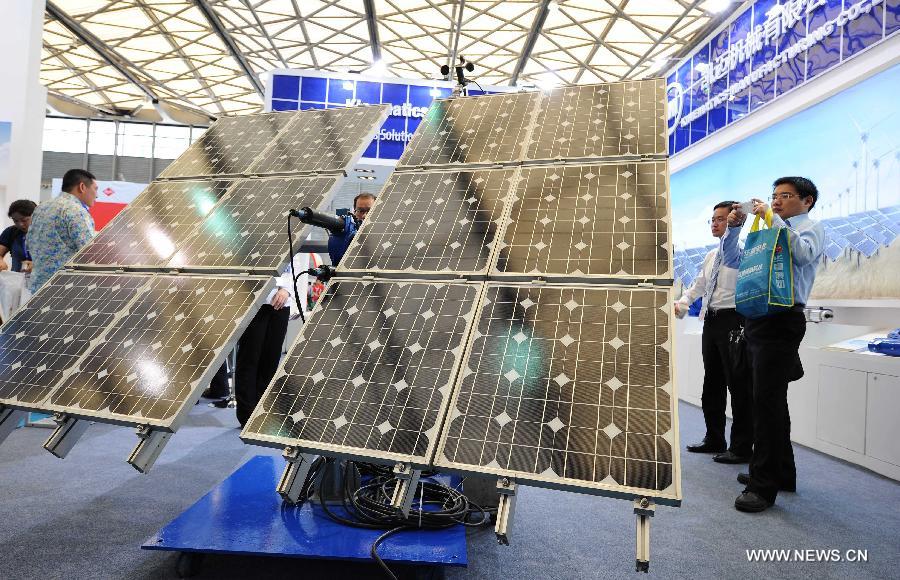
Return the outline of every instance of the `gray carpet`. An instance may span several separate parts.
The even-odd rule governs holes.
[[[188,424],[174,436],[150,475],[140,475],[123,461],[136,439],[128,430],[99,424],[91,427],[66,460],[58,460],[40,447],[50,430],[29,428],[16,430],[0,448],[0,577],[21,579],[126,578],[149,579],[175,578],[175,554],[139,550],[141,543],[253,455],[274,452],[241,444],[231,412],[200,406],[192,413]],[[741,487],[734,479],[740,467],[714,464],[708,455],[682,454],[684,501],[682,508],[659,507],[651,527],[651,574],[658,577],[733,578],[752,576],[786,578],[897,578],[900,561],[900,484],[840,461],[797,447],[798,494],[781,494],[775,507],[762,514],[741,514],[732,508]],[[601,578],[634,577],[634,521],[630,502],[525,487],[520,493],[510,546],[498,546],[491,531],[469,533],[469,568],[447,571],[446,578],[488,579]],[[367,565],[338,568],[333,564],[273,558],[207,556],[198,578],[379,578],[377,570]],[[763,548],[868,550],[868,563],[826,562],[748,563],[745,550]],[[702,416],[697,408],[681,404],[682,444],[702,438]]]

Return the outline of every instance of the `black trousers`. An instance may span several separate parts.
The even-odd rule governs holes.
[[[754,427],[754,448],[750,466],[750,481],[747,490],[758,494],[769,501],[774,502],[780,486],[791,488],[796,485],[796,470],[790,435],[790,419],[787,400],[788,383],[801,377],[803,373],[799,357],[799,346],[806,331],[806,321],[802,310],[792,310],[756,319],[747,321],[745,332],[752,371]]]
[[[288,306],[275,310],[270,304],[265,304],[259,310],[239,340],[236,360],[235,381],[236,414],[239,422],[243,427],[277,371],[287,330],[290,313]]]
[[[738,456],[751,456],[753,441],[753,419],[751,387],[749,377],[734,371],[729,352],[729,333],[744,324],[744,318],[733,310],[724,310],[716,312],[709,311],[704,321],[702,337],[702,353],[704,368],[704,376],[701,400],[706,427],[706,440],[710,445],[725,446],[726,404],[727,392],[731,393],[733,418],[729,449]]]

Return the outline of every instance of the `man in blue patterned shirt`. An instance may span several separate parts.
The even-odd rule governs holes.
[[[72,169],[65,173],[62,183],[62,193],[52,200],[39,205],[34,212],[28,235],[28,245],[33,261],[33,271],[30,282],[31,293],[36,292],[84,246],[89,243],[94,234],[94,222],[88,210],[96,200],[98,187],[95,177],[90,172],[79,169]]]
[[[748,473],[738,474],[738,481],[746,485],[746,489],[735,501],[735,508],[744,512],[760,512],[772,506],[779,491],[793,492],[796,488],[796,472],[790,434],[790,418],[787,399],[788,384],[804,376],[798,349],[806,331],[804,308],[811,291],[825,243],[824,228],[820,223],[809,218],[808,213],[816,204],[819,192],[811,180],[801,177],[783,177],[775,180],[771,199],[772,227],[787,229],[792,268],[794,307],[789,310],[770,314],[759,318],[746,320],[745,333],[750,362],[753,393],[754,445]],[[728,219],[729,229],[723,240],[724,263],[739,266],[741,251],[737,244],[737,236],[745,219],[740,204],[736,204]],[[770,209],[764,200],[752,199],[752,213],[763,218]]]

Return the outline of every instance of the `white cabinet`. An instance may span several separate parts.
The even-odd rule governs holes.
[[[859,453],[864,453],[866,444],[867,382],[867,373],[863,371],[846,369],[821,365],[820,370],[816,428],[816,437],[823,441],[834,444]]]
[[[900,466],[900,421],[900,377],[873,373],[868,373],[868,396],[866,426],[866,438],[865,455],[896,465]]]

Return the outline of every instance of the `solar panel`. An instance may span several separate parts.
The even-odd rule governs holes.
[[[527,159],[573,159],[624,156],[628,155],[661,156],[667,154],[667,124],[665,108],[665,88],[662,78],[649,80],[558,88],[542,98],[536,126],[527,149]]]
[[[515,169],[499,170],[451,171],[419,171],[393,174],[380,194],[377,202],[341,263],[341,272],[368,272],[381,274],[392,272],[485,274],[504,210],[503,201],[512,185]]]
[[[424,467],[430,463],[449,394],[461,360],[462,345],[470,324],[479,286],[470,284],[444,284],[420,282],[352,281],[337,279],[327,289],[241,435],[245,441],[272,446],[291,446],[307,452],[337,454],[384,462],[401,461]]]
[[[286,233],[286,217],[291,208],[309,207],[318,208],[328,199],[343,178],[338,176],[298,177],[255,178],[238,180],[227,196],[206,218],[196,230],[194,236],[179,245],[179,250],[169,262],[167,267],[193,271],[224,269],[237,269],[248,272],[277,274],[289,251]],[[304,228],[300,223],[294,232],[294,244],[299,244]]]
[[[195,234],[203,219],[225,194],[227,188],[232,182],[221,180],[195,180],[197,181],[154,182],[102,229],[95,238],[72,258],[71,264],[80,267],[104,267],[126,266],[161,267],[179,249],[184,240]]]
[[[252,166],[248,172],[255,174],[269,174],[340,171],[357,162],[389,114],[389,105],[375,105],[323,110],[307,110],[295,115],[295,122],[273,139],[272,146]]]
[[[255,313],[251,309],[261,301],[273,284],[272,278],[238,278],[153,275],[125,313],[111,324],[99,343],[83,357],[72,374],[52,393],[49,401],[51,406],[76,416],[129,424],[146,424],[174,430],[201,390],[206,387],[216,369]]]
[[[435,100],[400,159],[397,167],[446,165],[512,162],[522,158],[523,146],[539,97],[537,93],[510,93],[501,95]]]
[[[624,497],[648,497],[676,505],[681,498],[677,476],[678,443],[674,396],[670,374],[670,291],[650,289],[505,285],[489,282],[478,312],[459,385],[452,400],[434,464],[463,472],[513,477],[517,482]]]
[[[24,306],[0,330],[0,404],[14,406],[24,405],[31,409],[46,408],[48,396],[68,371],[102,334],[117,314],[124,310],[139,289],[147,280],[147,276],[59,272]]]
[[[177,159],[160,174],[159,178],[172,178],[231,175],[236,176],[247,173],[256,160],[276,139],[280,131],[284,130],[298,114],[294,112],[286,113],[266,113],[251,115],[220,118]]]
[[[581,278],[612,277],[627,278],[669,278],[671,271],[669,245],[669,210],[666,161],[652,162],[553,166],[522,169],[497,259],[496,275],[525,274],[535,276],[563,275]]]

